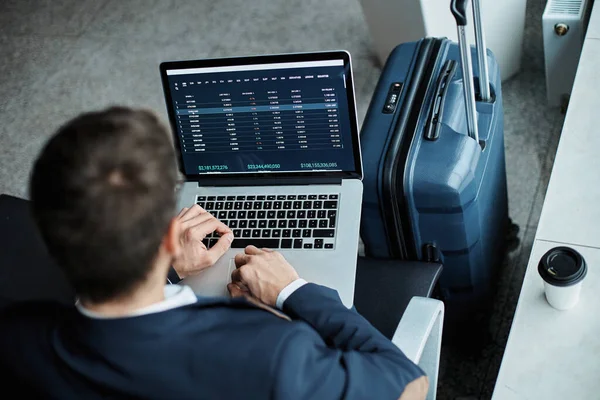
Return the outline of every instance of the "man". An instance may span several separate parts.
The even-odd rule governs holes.
[[[197,297],[188,286],[164,285],[171,265],[181,277],[209,268],[227,250],[234,239],[230,229],[196,205],[174,216],[177,177],[175,156],[167,130],[151,112],[117,107],[79,116],[62,127],[47,144],[35,164],[30,185],[33,215],[48,248],[77,292],[78,302],[70,307],[48,302],[25,303],[13,306],[0,314],[0,376],[11,381],[22,396],[29,392],[48,398],[214,398],[423,399],[427,391],[427,378],[404,354],[354,311],[347,309],[333,290],[300,280],[294,268],[277,252],[250,246],[235,257],[236,268],[228,288],[232,298]],[[222,235],[216,246],[207,251],[201,240],[213,230]]]

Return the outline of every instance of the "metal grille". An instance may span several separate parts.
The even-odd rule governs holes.
[[[584,0],[549,0],[546,9],[546,14],[561,15],[580,15],[583,9]]]

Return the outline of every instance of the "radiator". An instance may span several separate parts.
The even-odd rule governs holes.
[[[566,109],[574,81],[592,7],[594,0],[548,0],[542,18],[543,41],[545,61],[545,74],[548,105],[553,106],[561,106],[563,111]]]

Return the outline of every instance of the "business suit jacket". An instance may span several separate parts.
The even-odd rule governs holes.
[[[283,311],[290,319],[283,318],[241,299],[213,298],[199,298],[197,303],[154,314],[114,319],[94,319],[83,316],[75,308],[48,302],[21,304],[6,310],[0,316],[0,376],[10,380],[21,396],[28,392],[41,393],[46,398],[61,398],[230,399],[397,399],[408,383],[424,375],[422,370],[405,357],[403,353],[356,312],[345,307],[334,290],[308,283],[296,291],[286,300]]]

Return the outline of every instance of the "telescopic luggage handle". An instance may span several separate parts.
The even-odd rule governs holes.
[[[467,0],[451,0],[451,10],[456,20],[457,25],[458,39],[460,50],[461,62],[467,119],[467,124],[468,134],[479,143],[479,139],[477,123],[476,107],[474,89],[473,74],[471,62],[471,54],[465,30],[467,24],[466,9]]]
[[[451,0],[451,11],[455,19],[458,26],[467,26],[466,7],[467,0]]]
[[[480,75],[480,93],[482,101],[489,102],[491,98],[489,79],[489,72],[487,56],[487,47],[485,41],[485,37],[482,19],[482,13],[480,4],[480,0],[473,0],[473,6],[474,28],[475,33],[476,45],[478,56],[479,71]],[[451,8],[458,25],[467,26],[466,11],[466,1],[452,1]]]
[[[473,13],[475,32],[476,45],[478,56],[480,90],[481,100],[488,103],[491,99],[489,79],[489,72],[487,54],[487,47],[485,43],[485,38],[482,20],[482,13],[480,4],[480,0],[472,0],[473,4]]]

